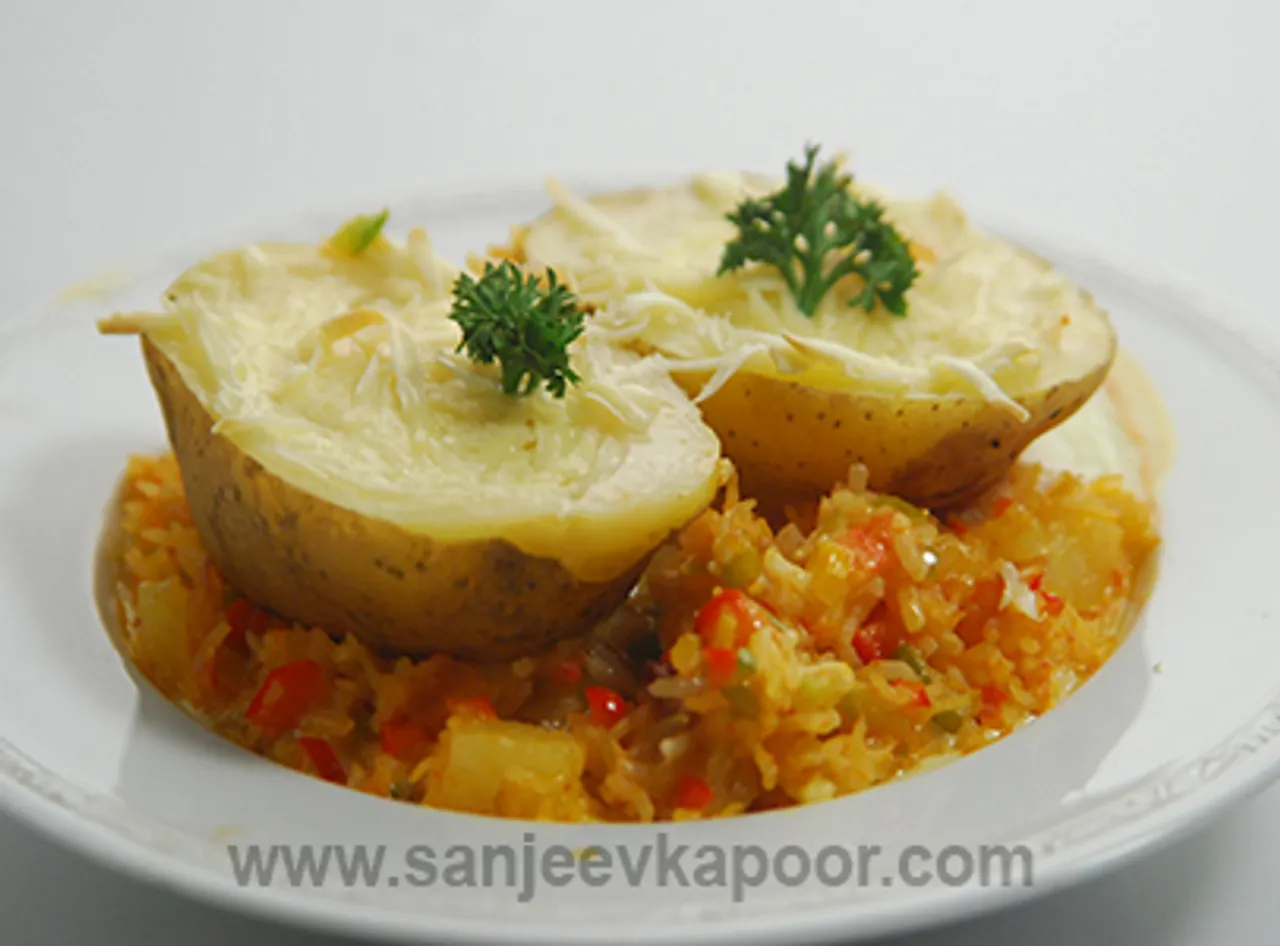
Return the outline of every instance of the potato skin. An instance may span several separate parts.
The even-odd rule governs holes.
[[[144,336],[143,353],[181,473],[195,525],[208,554],[228,581],[250,599],[290,619],[319,626],[331,633],[350,633],[372,646],[394,653],[419,654],[443,652],[469,660],[506,660],[534,653],[557,641],[586,631],[624,599],[645,563],[608,582],[582,583],[555,560],[530,556],[501,540],[445,544],[321,500],[278,478],[213,429],[214,420],[167,357]]]
[[[892,396],[821,390],[778,378],[741,373],[700,404],[704,419],[720,436],[725,452],[739,470],[745,494],[803,497],[824,494],[847,477],[851,464],[862,463],[870,470],[869,486],[929,508],[940,508],[970,500],[997,482],[1031,441],[1074,414],[1105,379],[1115,351],[1086,376],[1017,399],[1032,417],[1020,422],[1006,410],[975,396]],[[696,392],[706,377],[681,379],[687,391]]]

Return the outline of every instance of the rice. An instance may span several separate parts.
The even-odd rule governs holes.
[[[636,594],[592,635],[507,664],[473,664],[445,656],[392,658],[258,609],[226,585],[200,544],[173,456],[131,459],[121,517],[126,538],[120,592],[128,657],[162,692],[220,735],[279,763],[378,796],[483,814],[562,821],[652,821],[724,816],[829,800],[940,765],[997,741],[1062,701],[1104,663],[1122,639],[1136,578],[1158,542],[1150,512],[1111,477],[1087,483],[1026,464],[1016,466],[996,493],[944,522],[899,500],[868,492],[856,477],[776,532],[732,489],[723,508],[706,512],[656,554]]]

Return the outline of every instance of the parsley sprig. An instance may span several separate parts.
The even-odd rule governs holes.
[[[570,366],[568,347],[583,331],[584,315],[573,293],[557,282],[554,271],[547,268],[544,287],[535,274],[524,275],[509,260],[497,265],[487,261],[479,280],[466,273],[459,275],[453,288],[454,302],[450,318],[461,327],[463,335],[456,351],[465,350],[470,358],[482,364],[500,363],[503,392],[509,395],[528,395],[543,385],[553,397],[563,398],[569,384],[581,380]]]
[[[725,246],[718,274],[735,271],[754,261],[775,267],[786,282],[800,311],[811,318],[830,289],[843,277],[856,273],[865,286],[848,304],[872,312],[878,302],[895,317],[907,314],[905,294],[919,274],[906,241],[884,218],[884,210],[876,201],[860,199],[850,191],[851,175],[841,174],[834,161],[815,168],[819,146],[806,146],[804,165],[788,162],[786,185],[775,194],[742,203],[726,218],[738,228],[738,235]]]

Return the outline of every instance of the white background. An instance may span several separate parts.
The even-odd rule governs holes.
[[[0,16],[0,333],[72,283],[175,245],[261,235],[277,220],[311,210],[362,209],[416,193],[528,183],[552,172],[565,177],[653,176],[720,164],[775,169],[808,139],[850,149],[858,173],[894,191],[947,186],[980,214],[1156,266],[1260,318],[1272,318],[1280,169],[1280,7],[1271,0],[1226,3],[1077,0],[1073,2],[787,2],[505,3],[494,0],[342,4],[335,2],[11,2]],[[1280,936],[1280,902],[1274,888],[1280,838],[1280,789],[1274,789],[1201,833],[1113,877],[999,916],[910,941],[931,944],[1207,943],[1274,944]],[[152,891],[82,861],[0,816],[0,943],[330,945],[311,934],[279,930]]]

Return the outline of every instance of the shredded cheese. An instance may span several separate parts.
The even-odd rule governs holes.
[[[945,195],[910,201],[892,200],[859,185],[859,191],[882,202],[888,216],[916,249],[920,274],[908,295],[909,314],[904,318],[848,307],[862,285],[855,275],[834,286],[811,319],[799,311],[783,278],[768,266],[755,266],[719,277],[716,273],[725,244],[735,235],[724,215],[744,198],[761,196],[779,187],[777,180],[731,173],[706,173],[685,184],[648,192],[625,192],[583,200],[556,183],[550,187],[555,209],[531,225],[521,244],[530,265],[556,267],[583,296],[602,309],[601,319],[618,341],[637,342],[668,357],[677,368],[707,370],[715,380],[701,395],[706,398],[739,371],[788,376],[814,387],[867,389],[924,394],[954,393],[983,398],[1023,422],[1031,416],[1017,401],[1020,394],[1079,376],[1093,366],[1099,342],[1107,345],[1111,330],[1105,315],[1069,280],[1029,254],[974,227],[956,203]]]
[[[578,223],[593,231],[629,253],[652,258],[655,254],[612,218],[589,203],[575,196],[554,179],[549,179],[546,184],[546,189],[559,208],[570,216]]]
[[[328,501],[448,541],[505,539],[527,552],[557,558],[582,578],[600,580],[627,569],[668,532],[694,516],[715,492],[720,444],[673,379],[665,359],[624,349],[591,325],[573,345],[570,358],[581,379],[559,400],[543,390],[518,398],[502,393],[498,366],[481,366],[456,351],[461,331],[448,317],[456,270],[435,256],[425,232],[414,231],[402,245],[383,238],[357,258],[339,257],[312,245],[266,244],[218,254],[182,275],[167,294],[163,312],[121,314],[102,323],[106,332],[144,332],[176,366],[185,383],[215,418],[215,430],[288,482]]]

